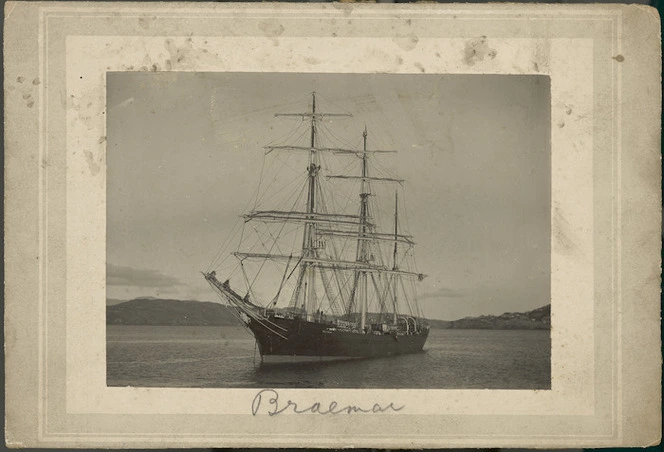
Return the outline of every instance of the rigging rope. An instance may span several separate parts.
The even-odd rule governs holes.
[[[271,304],[272,305],[276,306],[277,301],[282,290],[290,264],[292,258],[292,254],[290,254],[280,285],[276,295],[274,298],[267,306],[268,308]]]
[[[217,262],[222,256],[226,249],[228,245],[230,245],[232,238],[234,238],[236,234],[239,230],[237,228],[240,223],[240,219],[237,219],[234,225],[226,239],[221,245],[212,261],[208,266],[206,272],[210,271],[214,268],[218,267]],[[221,262],[218,264],[221,265]]]
[[[258,185],[256,189],[256,195],[254,203],[254,210],[255,210],[258,203],[259,198],[260,194],[260,190],[263,178],[263,174],[266,160],[266,156],[263,156],[260,173]]]
[[[294,210],[303,197],[307,185],[301,183],[310,176],[302,173],[291,166],[292,152],[285,157],[281,157],[281,153],[274,153],[278,170],[268,183],[265,173],[267,157],[263,157],[257,186],[252,197],[248,201],[245,210],[253,203],[253,210],[263,203],[270,201],[286,192],[286,197],[277,204],[277,209],[295,199],[290,209]],[[330,246],[312,251],[318,256],[339,260],[343,259],[349,251],[348,247],[357,242],[356,255],[346,260],[358,260],[361,247],[364,251],[362,257],[374,263],[386,267],[386,248],[381,241],[370,239],[371,234],[379,232],[379,222],[390,214],[369,196],[366,206],[366,216],[372,218],[372,224],[366,226],[367,239],[355,240],[331,235],[325,238]],[[309,265],[314,275],[311,283],[315,285],[316,273],[319,273],[330,309],[336,316],[338,308],[337,302],[340,298],[343,307],[347,306],[349,314],[357,301],[359,270],[349,274],[337,269],[331,269],[338,291],[334,291],[328,274],[324,269]],[[318,212],[322,213],[337,212],[346,212],[360,204],[356,194],[361,184],[357,179],[350,184],[346,181],[344,185],[324,184],[321,177],[316,177]],[[298,236],[294,233],[301,230],[302,226],[298,226],[285,232],[287,223],[285,220],[274,236],[268,224],[262,232],[254,226],[255,238],[251,244],[250,250],[260,246],[270,254],[276,248],[280,254],[284,254],[278,242],[283,237],[293,233],[293,241],[291,249],[295,249]],[[381,313],[387,312],[386,304],[392,286],[388,275],[371,275],[374,292],[371,298],[369,289],[363,295],[368,308],[370,302],[379,301]],[[237,250],[239,251],[245,239],[245,230],[246,222],[242,223],[238,219],[207,269],[221,266],[228,257],[222,255],[239,232],[240,238]],[[340,174],[347,172],[357,164],[357,160],[332,153],[320,152],[318,162],[327,173],[335,167],[342,167]],[[316,121],[316,135],[319,147],[329,142],[328,148],[335,148],[335,142],[350,149],[359,149],[359,145],[353,145],[338,136],[322,121]],[[270,143],[289,141],[295,137],[295,142],[308,141],[311,121],[304,118],[296,118],[301,121],[286,134],[285,138],[274,140]],[[235,267],[231,275],[241,268],[247,289],[247,294],[256,299],[252,289],[264,269],[265,261],[270,260],[277,269],[281,268],[274,260],[266,258],[262,262],[251,282],[241,258],[240,265]],[[276,305],[285,285],[291,285],[290,279],[302,261],[304,253],[289,273],[292,256],[291,251],[276,295],[267,306]],[[393,178],[393,172],[385,167],[376,159],[371,158],[371,171],[374,176],[386,175]],[[277,190],[269,191],[281,177],[285,167],[299,174]],[[295,306],[299,301],[305,272],[301,270],[289,305]],[[401,254],[399,261],[399,268],[413,257],[412,247]],[[369,180],[364,180],[365,192],[372,193],[381,191],[380,184],[375,189]],[[400,281],[411,315],[413,311],[403,279],[393,275]],[[307,304],[317,308],[316,292],[312,290],[311,299]],[[272,244],[268,247],[263,239],[269,239]],[[337,242],[341,238],[342,244],[340,251]],[[339,187],[350,187],[348,193]],[[409,283],[413,285],[413,294],[415,289],[415,283],[409,279]],[[314,226],[314,238],[319,236]],[[399,218],[405,218],[406,224],[408,215],[404,215]],[[322,308],[324,299],[320,298],[320,304]],[[384,280],[386,290],[381,289]],[[401,202],[406,203],[404,194]],[[415,305],[419,315],[419,306]],[[308,283],[304,283],[305,291]],[[325,97],[319,96],[326,102]],[[351,282],[353,287],[349,289]]]
[[[265,259],[261,265],[254,278],[251,284],[253,286],[260,273],[262,270],[267,259]],[[271,254],[273,249],[278,241],[275,240],[272,245],[268,251],[268,254]],[[284,227],[288,223],[284,222],[281,227],[278,234],[276,235],[280,236],[283,231]],[[299,196],[298,198],[295,202],[292,207],[294,209],[296,204],[299,200]],[[264,244],[263,245],[265,248]]]

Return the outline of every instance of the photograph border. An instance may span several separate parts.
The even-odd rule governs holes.
[[[658,249],[661,218],[659,155],[659,59],[659,21],[649,8],[620,6],[410,5],[278,5],[202,4],[194,8],[189,4],[149,5],[8,3],[5,81],[7,97],[6,225],[7,261],[17,265],[6,273],[7,435],[8,444],[44,445],[219,446],[346,446],[401,447],[566,446],[647,445],[660,438],[659,388],[659,258],[651,250]],[[358,43],[367,36],[357,36],[360,21],[371,22],[370,31],[386,34],[388,39],[401,37],[399,30],[386,33],[379,21],[399,21],[404,28],[423,18],[421,28],[438,32],[433,19],[451,21],[461,44],[478,29],[470,21],[512,22],[492,44],[523,33],[546,42],[561,38],[534,37],[533,22],[544,21],[552,28],[562,26],[593,39],[591,112],[590,130],[579,126],[576,137],[592,139],[591,173],[564,181],[568,194],[584,184],[593,186],[590,240],[605,247],[598,253],[609,261],[612,303],[610,313],[594,311],[591,339],[596,362],[591,375],[594,383],[589,406],[565,417],[545,435],[518,433],[521,423],[547,417],[530,414],[527,406],[504,416],[483,415],[486,406],[441,424],[435,413],[393,414],[405,425],[395,430],[382,416],[335,418],[284,416],[278,417],[239,415],[190,414],[184,427],[178,418],[145,419],[145,415],[173,408],[174,392],[165,389],[163,399],[149,394],[149,390],[132,388],[147,399],[133,408],[141,420],[128,427],[126,409],[92,416],[100,401],[95,384],[80,387],[96,375],[93,363],[70,360],[89,339],[66,321],[103,314],[105,306],[80,303],[81,279],[69,278],[76,270],[72,261],[61,257],[75,243],[74,256],[90,255],[80,239],[92,243],[100,231],[105,235],[105,223],[72,218],[73,205],[106,207],[96,194],[105,187],[103,135],[85,132],[95,118],[93,109],[105,105],[105,90],[83,88],[70,99],[74,64],[76,76],[88,80],[89,61],[79,56],[95,57],[91,42],[107,38],[90,24],[81,25],[83,16],[106,20],[110,28],[130,34],[141,30],[150,39],[193,39],[184,18],[189,16],[230,27],[240,22],[264,23],[250,29],[266,46],[289,41],[274,21],[299,35],[289,45],[307,40],[306,26],[292,26],[292,22],[315,18],[325,23],[348,21],[346,32]],[[596,159],[607,159],[595,148],[604,126],[611,126],[611,155],[609,161],[611,192],[600,196],[606,174],[597,174]],[[105,262],[95,253],[84,273],[94,290],[105,290],[94,275],[105,274]],[[565,20],[610,22],[610,51],[598,55],[597,44],[609,40],[601,26],[585,30]],[[48,24],[65,18],[78,26],[78,38]],[[21,40],[37,46],[36,58],[9,60],[24,50]],[[561,109],[552,97],[552,146]],[[71,159],[72,142],[91,153],[83,158]],[[552,298],[552,334],[562,324]],[[593,261],[593,277],[607,271],[606,261]],[[520,59],[524,46],[512,45],[509,63]],[[296,390],[303,400],[316,401],[316,390]],[[479,63],[474,69],[491,72],[498,60]],[[555,221],[552,227],[552,252],[557,249],[556,234],[561,232]],[[104,429],[96,433],[88,429],[100,426],[91,417],[104,418]],[[608,334],[611,338],[610,350],[595,340]],[[200,430],[214,425],[228,432],[211,434]],[[613,391],[610,403],[602,399],[606,384]],[[372,401],[382,391],[361,390]],[[584,219],[584,213],[565,212],[567,218]],[[206,70],[198,60],[185,70]],[[26,217],[34,219],[35,226],[20,228]],[[578,256],[563,262],[587,266]],[[579,248],[594,253],[593,245],[584,241]],[[604,211],[598,213],[597,205],[610,209],[609,225]],[[610,84],[602,68],[610,65]],[[621,150],[624,142],[630,142],[630,153]],[[612,383],[600,379],[608,370]],[[28,181],[35,187],[19,193]],[[239,397],[251,399],[254,389]],[[80,174],[90,178],[78,180],[70,176]],[[483,424],[482,435],[472,429]],[[164,439],[165,431],[173,432],[172,438]],[[59,302],[55,295],[67,293]],[[81,53],[71,51],[77,44]]]

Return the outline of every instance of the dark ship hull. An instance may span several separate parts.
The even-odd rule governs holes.
[[[269,327],[261,320],[249,319],[248,326],[256,338],[262,359],[268,362],[309,361],[339,359],[370,358],[416,353],[422,350],[428,336],[428,328],[409,334],[400,333],[396,331],[389,332],[371,331],[364,333],[337,329],[333,323],[305,321],[299,318],[287,319],[271,317]]]
[[[416,353],[422,350],[429,333],[429,326],[414,317],[398,317],[396,324],[370,323],[363,329],[352,319],[346,321],[324,315],[322,312],[315,316],[308,316],[310,320],[306,320],[305,314],[296,314],[267,309],[254,304],[246,297],[242,297],[229,287],[228,281],[221,283],[215,278],[215,272],[204,273],[205,278],[233,305],[238,309],[239,318],[250,330],[255,337],[263,361],[298,361],[369,358]]]

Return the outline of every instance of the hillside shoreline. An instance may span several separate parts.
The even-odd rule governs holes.
[[[113,304],[106,307],[106,325],[113,325],[190,326],[235,326],[239,325],[237,314],[232,308],[216,303],[191,300],[157,299],[151,298],[139,298],[132,300]],[[433,319],[428,320],[431,327],[438,329],[507,329],[546,330],[550,329],[550,305],[546,305],[539,308],[523,313],[508,312],[498,316],[488,315],[476,317],[469,317],[452,321]]]

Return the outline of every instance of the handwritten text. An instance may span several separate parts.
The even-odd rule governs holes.
[[[326,405],[320,402],[316,402],[306,407],[302,407],[292,400],[285,402],[279,400],[279,395],[277,391],[273,389],[264,389],[257,393],[253,400],[251,409],[254,416],[262,412],[266,413],[270,416],[278,415],[289,411],[296,414],[302,414],[309,413],[314,414],[329,415],[363,413],[381,413],[390,411],[397,412],[405,408],[405,405],[396,407],[391,403],[384,406],[376,403],[369,407],[368,405],[364,407],[353,405],[340,406],[335,400]]]

